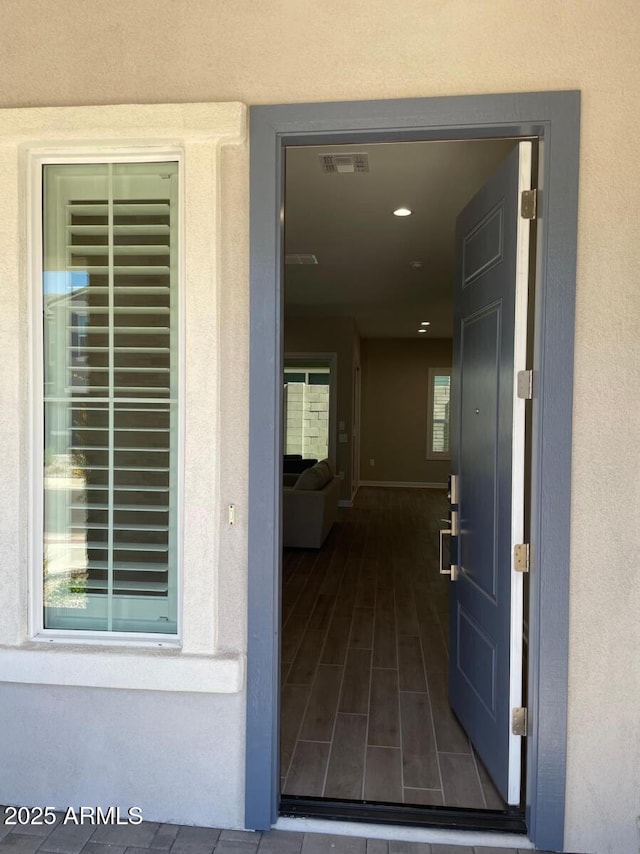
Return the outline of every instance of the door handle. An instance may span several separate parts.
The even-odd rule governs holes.
[[[451,529],[439,529],[439,574],[450,574],[450,569],[443,569],[443,537],[446,535],[451,535]]]
[[[443,538],[446,534],[452,537],[457,537],[459,532],[458,513],[457,505],[458,503],[458,479],[456,475],[450,475],[449,480],[450,515],[448,519],[439,520],[450,526],[439,530],[439,574],[445,575],[449,575],[451,581],[457,580],[458,574],[458,568],[456,564],[450,563],[447,569],[443,568]]]
[[[458,569],[455,564],[449,564],[449,568],[443,568],[443,537],[446,535],[452,536],[452,528],[439,530],[439,574],[445,575],[449,575],[451,581],[455,581],[457,579]]]

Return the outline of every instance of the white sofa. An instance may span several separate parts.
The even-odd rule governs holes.
[[[336,520],[341,481],[329,469],[328,473],[325,465],[325,477],[320,477],[304,473],[297,478],[295,485],[285,485],[283,489],[283,546],[293,548],[320,548]],[[320,468],[326,461],[316,464]]]

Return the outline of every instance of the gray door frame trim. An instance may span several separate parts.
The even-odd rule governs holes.
[[[562,851],[564,840],[568,673],[569,556],[572,404],[577,225],[580,93],[575,91],[396,100],[256,106],[250,109],[250,385],[248,641],[245,825],[257,829],[267,828],[277,819],[280,787],[278,754],[281,539],[281,377],[283,352],[282,329],[282,224],[285,145],[531,136],[540,138],[539,191],[533,369],[531,523],[532,565],[530,580],[528,699],[530,727],[527,740],[526,809],[528,836],[537,847]]]

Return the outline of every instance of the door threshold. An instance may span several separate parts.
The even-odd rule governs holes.
[[[300,796],[282,796],[280,804],[280,816],[290,818],[314,818],[332,822],[349,822],[421,828],[437,828],[445,830],[505,833],[525,835],[527,830],[524,815],[520,808],[497,811],[431,806],[414,806],[399,804],[319,798]]]

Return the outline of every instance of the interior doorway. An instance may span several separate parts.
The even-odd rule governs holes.
[[[448,512],[446,485],[450,471],[449,394],[452,355],[455,222],[458,213],[518,143],[512,139],[288,148],[286,152],[284,319],[285,349],[306,339],[311,350],[340,342],[341,356],[337,384],[342,400],[336,473],[345,479],[339,520],[319,549],[284,549],[282,587],[281,788],[286,810],[312,813],[317,800],[474,810],[513,817],[448,702],[449,585],[438,569],[439,530]],[[290,527],[292,495],[285,494],[284,525]]]
[[[580,93],[572,92],[534,93],[351,103],[312,104],[254,107],[251,111],[251,263],[250,474],[246,789],[245,826],[265,829],[277,821],[280,805],[278,738],[279,607],[280,599],[280,474],[282,462],[279,452],[282,377],[281,350],[283,150],[286,145],[427,139],[538,136],[542,142],[540,180],[543,202],[537,256],[534,354],[535,398],[532,410],[531,579],[529,682],[530,727],[526,741],[527,764],[526,817],[528,838],[539,848],[563,848],[567,687],[568,544],[571,443],[571,375],[575,294],[575,264]]]

